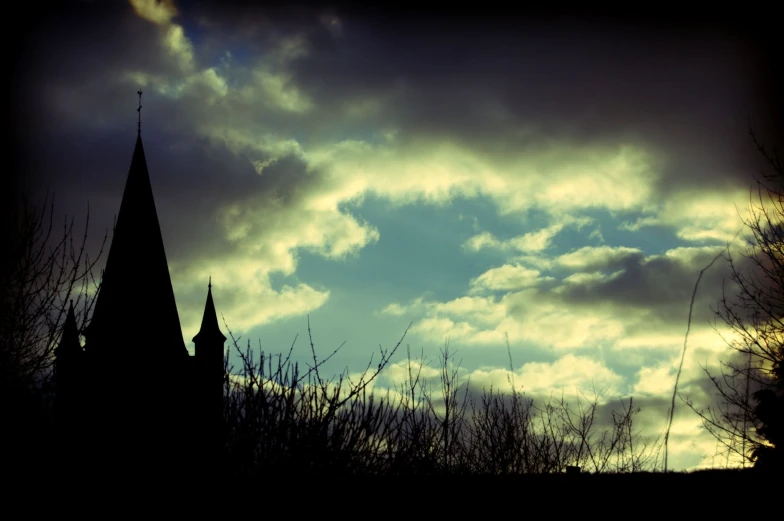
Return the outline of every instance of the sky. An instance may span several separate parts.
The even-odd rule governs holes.
[[[24,186],[36,193],[53,192],[58,213],[83,219],[90,204],[90,247],[95,251],[118,210],[137,132],[137,89],[143,89],[142,135],[186,347],[199,328],[209,277],[222,329],[269,352],[286,351],[295,339],[295,359],[309,360],[308,318],[317,352],[326,355],[345,342],[326,369],[361,371],[379,347],[393,348],[409,327],[394,362],[405,362],[406,345],[435,363],[446,341],[473,386],[508,389],[509,375],[534,399],[599,391],[608,406],[633,395],[645,435],[662,435],[683,346],[691,295],[699,273],[739,232],[760,161],[747,134],[750,124],[764,137],[778,135],[771,116],[778,109],[774,74],[759,32],[721,17],[697,22],[688,17],[646,20],[579,13],[531,13],[372,9],[337,3],[288,8],[263,3],[134,0],[130,2],[72,1],[26,16],[14,59],[15,148]],[[705,273],[696,296],[687,353],[680,382],[680,394],[705,407],[714,399],[703,366],[715,369],[732,356],[714,312],[729,273],[722,260]],[[670,469],[727,464],[697,416],[678,399],[670,441]],[[394,364],[379,376],[376,388],[394,385],[401,373]],[[743,247],[741,236],[729,248]]]

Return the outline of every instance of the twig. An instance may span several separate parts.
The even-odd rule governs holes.
[[[677,390],[687,349],[687,342],[691,326],[693,307],[700,281],[705,271],[709,269],[723,254],[737,238],[742,231],[742,227],[727,244],[711,261],[711,262],[700,271],[694,287],[690,302],[687,326],[681,358],[675,382],[669,413],[668,426],[665,433],[664,442],[665,453],[664,458],[664,471],[666,474],[668,467],[668,441],[674,415],[675,401],[677,394]]]

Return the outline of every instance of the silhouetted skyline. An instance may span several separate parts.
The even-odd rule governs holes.
[[[91,468],[85,472],[145,472],[153,467],[158,473],[175,472],[182,475],[201,469],[217,472],[213,458],[220,448],[219,436],[223,417],[224,336],[218,324],[210,279],[200,329],[193,339],[196,354],[190,357],[183,343],[181,328],[144,153],[139,115],[136,141],[116,224],[89,325],[83,332],[78,330],[72,301],[69,307],[59,344],[55,350],[54,390],[57,418],[55,438],[61,445],[55,457],[65,458],[64,471],[83,465],[98,465],[102,471]],[[93,375],[110,375],[98,381]],[[83,349],[80,343],[80,334],[85,340]]]
[[[740,228],[739,216],[758,165],[747,134],[749,122],[774,144],[778,129],[771,125],[773,78],[757,32],[745,26],[708,21],[673,24],[592,17],[441,16],[431,10],[401,15],[341,6],[295,10],[195,2],[110,4],[90,2],[36,21],[24,42],[14,99],[20,115],[16,130],[25,183],[55,192],[57,214],[83,215],[89,202],[94,247],[117,219],[116,237],[129,220],[150,241],[146,256],[120,243],[106,256],[106,299],[128,308],[106,330],[106,339],[129,326],[170,328],[165,345],[184,353],[203,321],[207,280],[214,282],[218,324],[269,351],[285,351],[299,333],[296,355],[307,359],[306,316],[310,314],[316,347],[327,352],[348,341],[329,368],[362,368],[372,350],[395,343],[410,321],[415,321],[406,342],[434,357],[448,335],[474,385],[508,386],[507,334],[517,381],[534,397],[553,391],[606,390],[608,402],[633,394],[651,433],[662,432],[685,330],[689,299],[698,273]],[[718,265],[702,279],[681,390],[707,405],[711,398],[700,367],[730,353],[709,322],[727,270]],[[690,468],[710,461],[716,442],[699,428],[699,420],[679,403],[670,446],[672,468]],[[381,389],[398,381],[402,369],[391,366],[376,383]],[[129,191],[143,201],[134,216],[119,205]],[[135,153],[137,90],[143,90],[141,132]],[[144,295],[150,305],[141,317],[128,294]],[[100,299],[95,324],[105,323]],[[114,269],[131,275],[112,280]]]

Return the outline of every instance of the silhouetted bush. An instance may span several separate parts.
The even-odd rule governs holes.
[[[402,340],[389,352],[382,351],[380,364],[369,363],[359,379],[351,380],[346,372],[330,380],[323,380],[320,369],[325,360],[318,360],[311,340],[313,363],[305,372],[291,360],[291,354],[271,356],[248,345],[242,349],[232,335],[232,348],[239,356],[243,366],[235,373],[226,360],[225,399],[225,462],[228,471],[238,477],[279,477],[294,474],[405,476],[428,475],[511,475],[561,473],[569,466],[578,466],[585,472],[636,472],[656,469],[659,443],[643,439],[633,426],[635,410],[631,398],[612,414],[609,425],[598,426],[599,395],[587,403],[579,400],[575,407],[562,397],[538,404],[518,390],[508,393],[486,390],[474,397],[467,382],[461,382],[447,344],[440,354],[440,388],[435,393],[422,376],[423,360],[414,361],[408,350],[406,382],[375,395],[369,387],[394,356]]]

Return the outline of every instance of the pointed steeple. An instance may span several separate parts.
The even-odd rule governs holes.
[[[140,132],[137,138],[110,249],[90,325],[85,331],[87,352],[108,355],[166,357],[178,357],[187,356],[170,276]]]
[[[213,450],[220,446],[220,435],[223,418],[223,409],[225,366],[225,357],[224,343],[226,338],[220,331],[212,295],[210,282],[202,322],[200,330],[193,339],[195,346],[194,360],[195,372],[194,384],[197,402],[203,412],[196,428],[201,444],[199,448],[200,454],[209,460],[217,455]]]
[[[193,338],[193,342],[198,346],[201,342],[210,343],[217,340],[221,344],[227,339],[220,330],[216,312],[211,291],[211,278],[208,287],[208,293],[200,330]]]
[[[55,356],[59,359],[67,358],[76,356],[80,356],[83,352],[79,341],[79,337],[73,305],[71,300],[70,305],[63,328],[62,336],[59,344],[55,350]]]

